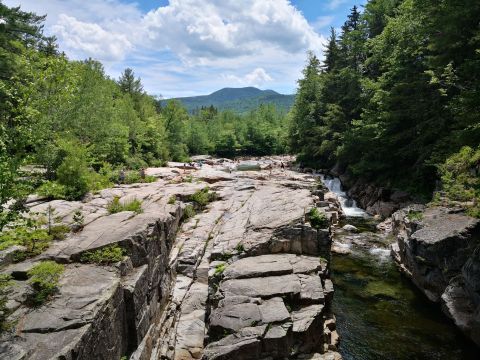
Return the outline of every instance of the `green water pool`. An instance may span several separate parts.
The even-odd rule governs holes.
[[[466,360],[480,359],[480,350],[463,336],[460,332],[441,312],[439,306],[428,301],[423,294],[398,272],[391,260],[387,259],[382,260],[366,252],[347,255],[332,255],[332,275],[335,286],[334,311],[337,318],[337,328],[341,338],[340,351],[345,360],[367,360],[386,359],[390,360],[419,359]]]

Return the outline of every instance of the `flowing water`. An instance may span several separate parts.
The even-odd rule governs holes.
[[[334,309],[337,319],[337,329],[341,337],[340,352],[345,360],[397,360],[424,359],[467,360],[480,359],[480,350],[463,336],[450,320],[444,316],[438,305],[432,303],[407,279],[398,272],[389,254],[388,244],[393,240],[375,232],[375,221],[346,196],[338,179],[323,179],[325,185],[339,196],[342,207],[347,216],[345,223],[352,224],[360,230],[360,234],[352,234],[337,228],[333,244],[345,250],[346,254],[332,256],[332,275],[335,288]]]

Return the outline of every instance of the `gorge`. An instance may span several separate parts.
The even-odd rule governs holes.
[[[293,158],[275,157],[237,163],[229,160],[200,157],[201,169],[173,162],[167,168],[151,168],[146,171],[158,180],[148,184],[121,185],[100,192],[81,202],[32,200],[30,207],[39,213],[52,206],[64,223],[70,223],[75,210],[80,208],[85,217],[84,229],[54,244],[38,257],[12,264],[12,257],[2,252],[3,273],[11,274],[15,283],[14,297],[8,303],[15,329],[12,335],[2,337],[0,352],[5,359],[131,359],[356,359],[408,359],[414,356],[431,358],[474,359],[478,349],[471,343],[420,293],[395,268],[389,249],[396,239],[377,230],[378,221],[359,208],[344,192],[338,179],[281,169],[280,164],[289,162]],[[60,280],[59,293],[43,306],[31,309],[25,306],[28,270],[45,259],[65,264],[65,271]],[[109,265],[85,263],[81,254],[112,246],[117,245],[126,251],[122,261]],[[142,202],[142,212],[138,214],[130,211],[109,214],[105,207],[115,196],[124,202],[134,198]],[[208,187],[207,193],[216,194],[205,208],[191,199]],[[314,226],[309,214],[312,208],[318,209],[328,222]],[[187,215],[191,206],[196,207],[196,215]]]

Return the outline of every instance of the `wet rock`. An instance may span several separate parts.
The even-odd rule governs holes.
[[[469,217],[459,213],[452,213],[444,208],[429,208],[422,212],[423,207],[410,207],[392,214],[393,231],[397,236],[397,243],[392,246],[392,253],[401,270],[420,288],[430,300],[441,303],[445,313],[453,319],[457,326],[480,345],[480,323],[474,320],[480,311],[480,297],[478,293],[480,286],[480,220]]]
[[[358,228],[355,227],[355,226],[348,224],[342,227],[343,230],[350,232],[355,233],[359,232]]]

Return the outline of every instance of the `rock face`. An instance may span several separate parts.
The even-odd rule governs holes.
[[[413,206],[394,213],[392,217],[393,232],[397,237],[397,243],[392,246],[392,253],[401,270],[421,289],[430,300],[441,303],[443,311],[454,320],[455,324],[475,342],[480,345],[480,220],[456,213],[451,213],[445,208],[426,208],[419,206]]]
[[[133,359],[238,359],[285,358],[340,359],[337,349],[338,339],[331,307],[333,285],[329,278],[328,262],[331,243],[329,229],[315,229],[305,222],[304,214],[321,199],[310,192],[315,182],[309,176],[274,168],[282,159],[267,159],[274,171],[222,172],[226,159],[218,166],[213,158],[209,164],[200,169],[168,168],[148,169],[148,173],[157,177],[158,181],[150,184],[122,186],[106,190],[82,202],[31,203],[34,211],[41,212],[51,204],[65,223],[70,223],[74,211],[80,208],[86,218],[83,230],[55,243],[43,254],[23,264],[12,264],[6,260],[0,272],[14,275],[16,285],[15,298],[9,303],[12,311],[10,319],[17,322],[14,334],[5,335],[0,343],[0,358],[17,359],[119,359],[123,356]],[[28,268],[45,258],[65,264],[66,269],[60,281],[59,294],[38,309],[29,309],[24,304]],[[99,249],[110,245],[118,245],[126,251],[125,260],[110,266],[81,263],[82,253]],[[189,195],[207,186],[218,193],[218,199],[192,218],[184,219],[185,202],[172,200],[172,195],[187,202]],[[105,207],[116,195],[122,201],[133,197],[142,200],[143,213],[123,212],[109,215]],[[181,182],[185,173],[193,176],[197,181]],[[322,207],[329,209],[328,201]]]

